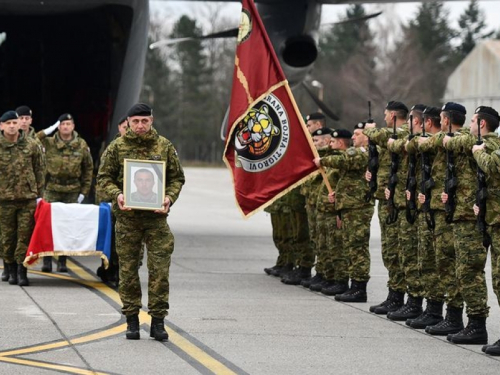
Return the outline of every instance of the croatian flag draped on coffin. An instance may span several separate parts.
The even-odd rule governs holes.
[[[58,255],[73,256],[98,256],[103,258],[106,268],[111,255],[111,233],[112,229],[110,205],[102,202],[100,206],[87,204],[48,203],[42,200],[38,205],[35,215],[35,228],[27,252],[24,264],[27,267],[36,263],[39,258],[46,256]]]
[[[312,161],[317,155],[309,135],[273,48],[253,1],[243,0],[236,55],[225,151],[223,159],[232,174],[237,204],[245,217],[249,217],[303,182],[313,173],[318,171]]]

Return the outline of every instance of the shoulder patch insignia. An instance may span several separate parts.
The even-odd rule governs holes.
[[[347,150],[347,154],[350,156],[352,156],[356,155],[356,150],[354,148],[350,148]]]

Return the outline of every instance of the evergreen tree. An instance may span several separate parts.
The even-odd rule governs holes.
[[[469,54],[479,40],[492,37],[494,31],[485,33],[484,30],[486,27],[484,12],[480,8],[477,0],[471,0],[468,7],[460,17],[458,22],[459,24],[459,37],[462,43],[456,48],[460,58],[463,58]]]

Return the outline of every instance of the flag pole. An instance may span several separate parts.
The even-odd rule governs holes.
[[[299,110],[294,97],[289,86],[288,81],[286,81],[284,85],[289,95],[291,102],[298,117],[301,125],[302,129],[306,135],[309,145],[315,157],[320,157],[316,149],[313,144],[308,130],[304,123],[302,115]],[[322,176],[329,193],[329,194],[333,194],[333,190],[327,177],[324,169],[321,165],[318,169]]]

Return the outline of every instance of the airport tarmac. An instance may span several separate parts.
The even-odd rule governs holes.
[[[149,318],[146,307],[141,314],[141,341],[125,340],[126,323],[120,312],[120,301],[117,292],[97,279],[94,273],[101,262],[98,258],[86,257],[71,258],[69,274],[38,272],[40,265],[30,272],[31,286],[23,288],[0,282],[0,374],[46,374],[53,373],[88,374],[331,374],[498,374],[500,358],[483,355],[480,345],[461,346],[448,343],[444,337],[435,337],[368,312],[369,306],[385,300],[387,275],[380,256],[380,230],[376,220],[372,221],[371,251],[372,261],[367,303],[347,304],[297,286],[287,286],[262,271],[275,263],[277,252],[272,242],[269,214],[260,213],[247,220],[243,220],[235,204],[229,172],[224,169],[185,168],[187,183],[168,220],[177,241],[171,267],[170,314],[166,320],[169,342],[161,343],[149,338]],[[488,260],[487,273],[491,311],[487,324],[491,343],[500,338],[500,309],[491,287],[491,268]],[[142,305],[147,306],[147,271],[144,265],[140,271],[144,296]]]

